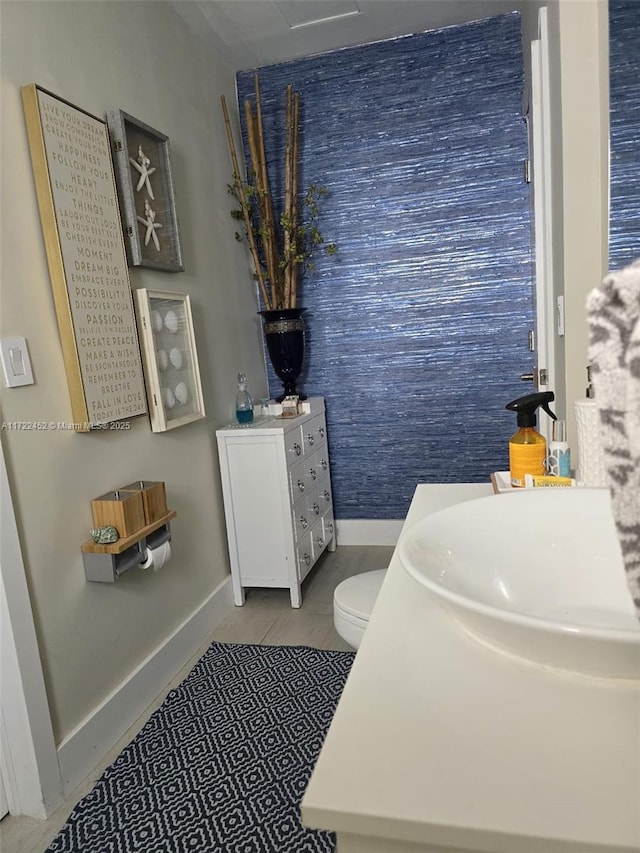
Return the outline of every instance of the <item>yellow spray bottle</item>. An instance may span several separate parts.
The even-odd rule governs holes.
[[[539,392],[530,394],[515,400],[506,405],[506,409],[517,412],[517,419],[518,431],[512,436],[509,442],[509,460],[511,485],[515,487],[524,487],[526,474],[537,476],[545,475],[545,462],[547,454],[546,439],[535,429],[537,422],[536,410],[540,405],[554,421],[557,417],[549,408],[548,404],[554,400],[554,392]]]

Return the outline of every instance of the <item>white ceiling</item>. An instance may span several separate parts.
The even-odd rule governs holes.
[[[194,32],[206,40],[234,70],[244,70],[346,47],[424,31],[522,9],[527,0],[169,0]]]

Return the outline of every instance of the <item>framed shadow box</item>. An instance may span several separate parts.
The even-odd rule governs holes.
[[[121,110],[107,112],[107,119],[129,266],[174,272],[184,271],[175,204],[174,188],[171,170],[168,137]]]
[[[134,291],[139,321],[151,424],[153,432],[163,432],[203,418],[205,415],[189,295],[149,290],[142,288]]]

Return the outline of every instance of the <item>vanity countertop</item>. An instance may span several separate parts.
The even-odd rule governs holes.
[[[303,824],[338,832],[338,853],[454,853],[640,853],[640,683],[593,678],[563,673],[511,657],[488,648],[466,634],[426,589],[407,575],[395,554],[302,804]],[[417,487],[403,530],[427,514],[426,486]]]

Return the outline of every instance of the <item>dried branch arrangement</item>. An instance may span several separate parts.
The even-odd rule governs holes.
[[[285,179],[283,208],[278,217],[274,211],[268,176],[259,83],[257,74],[255,80],[255,111],[249,99],[244,102],[244,108],[250,157],[246,165],[246,179],[243,179],[233,138],[229,114],[224,96],[221,101],[233,171],[233,182],[228,188],[240,207],[231,213],[233,218],[242,222],[262,300],[266,310],[297,307],[298,272],[312,268],[311,257],[315,250],[320,248],[328,254],[335,254],[335,243],[326,244],[317,227],[320,198],[326,194],[326,188],[314,183],[310,184],[302,200],[302,214],[298,204],[298,133],[300,109],[299,96],[289,84],[286,91],[285,150]],[[242,234],[236,233],[236,239],[243,239]]]

